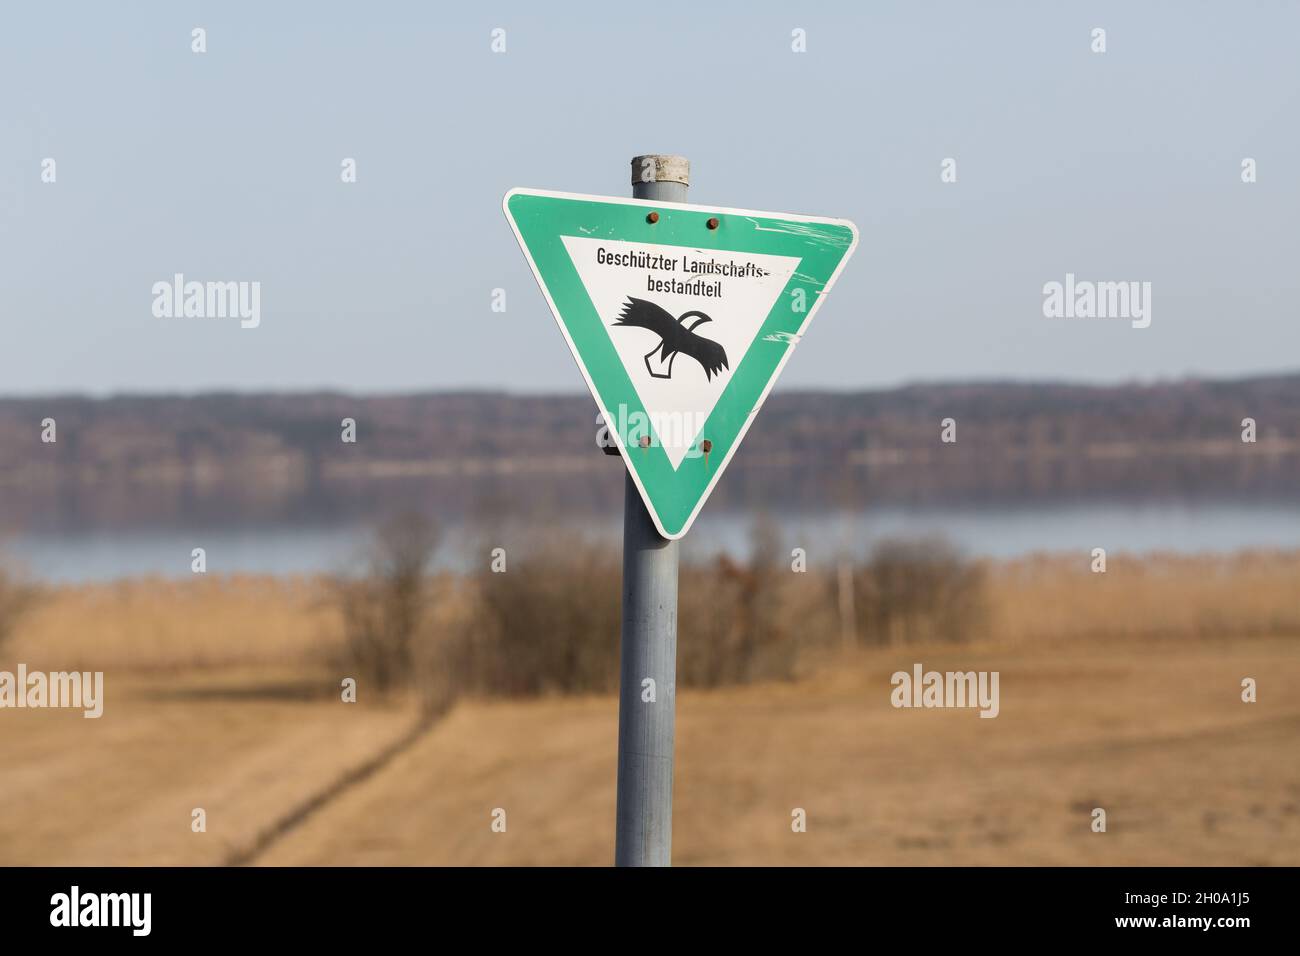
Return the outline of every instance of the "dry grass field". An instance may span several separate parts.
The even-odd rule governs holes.
[[[1300,736],[1300,659],[1294,640],[1243,640],[1227,656],[1221,644],[1113,646],[1054,653],[989,651],[869,652],[800,683],[681,693],[679,703],[674,862],[706,865],[1300,864],[1300,763],[1292,759]],[[271,848],[261,861],[272,864],[608,864],[613,858],[615,705],[607,698],[463,704],[382,774],[358,786]],[[918,660],[936,669],[1000,668],[1003,712],[990,721],[969,710],[895,710],[888,705],[889,674]],[[1237,697],[1238,673],[1263,673],[1268,704],[1242,705]],[[1090,832],[1091,810],[1099,805],[1109,812],[1106,834]],[[489,814],[499,806],[507,811],[507,832],[492,833]],[[808,813],[807,833],[791,832],[791,811],[798,806]]]
[[[36,601],[0,657],[27,661],[47,669],[84,668],[127,671],[132,673],[198,671],[241,667],[295,667],[316,659],[332,639],[333,618],[321,583],[313,579],[215,575],[187,581],[154,578],[61,587]]]
[[[1106,575],[1089,574],[1086,561],[1044,557],[986,567],[987,627],[969,643],[914,643],[839,651],[809,638],[797,679],[680,692],[674,850],[678,864],[1300,864],[1300,553],[1232,557],[1112,559]],[[190,583],[140,581],[54,590],[43,594],[0,652],[0,667],[104,669],[107,677],[103,718],[51,710],[0,710],[0,864],[607,864],[612,858],[616,701],[609,695],[467,698],[419,733],[419,708],[401,699],[341,703],[331,655],[341,636],[318,582],[296,580],[212,578]],[[893,709],[889,676],[918,662],[933,670],[999,670],[1002,713],[991,721],[970,710]],[[1107,833],[1090,832],[1092,808],[1107,809]],[[1240,682],[1258,679],[1258,703],[1242,703]],[[791,833],[791,810],[807,811],[807,833]],[[207,833],[190,831],[194,807],[207,811]],[[491,832],[491,812],[506,809],[507,832]]]
[[[411,722],[410,712],[399,707],[345,709],[328,698],[295,696],[293,678],[284,683],[267,682],[264,675],[234,672],[218,676],[190,675],[177,679],[106,677],[104,717],[85,720],[79,711],[11,710],[0,717],[0,865],[217,865],[248,849],[285,814],[365,761],[372,752],[402,735]],[[205,834],[191,831],[191,812],[200,807],[208,814]]]

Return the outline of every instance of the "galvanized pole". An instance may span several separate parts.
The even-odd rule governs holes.
[[[670,866],[675,725],[678,562],[678,543],[660,537],[629,473],[625,477],[621,652],[615,866]],[[681,156],[647,155],[632,159],[633,197],[665,203],[685,203],[689,180],[689,163]]]

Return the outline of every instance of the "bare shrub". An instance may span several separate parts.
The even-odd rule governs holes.
[[[436,621],[421,646],[434,698],[446,699],[459,687],[490,695],[602,693],[617,687],[621,621],[621,565],[616,548],[577,539],[558,546],[547,541],[512,549],[506,571],[498,573],[485,566],[469,578],[444,581],[434,603]],[[724,555],[706,564],[683,564],[679,579],[678,685],[711,687],[795,678],[801,650],[830,646],[836,634],[836,605],[826,600],[829,576],[811,570],[806,577],[789,573],[775,524],[761,520],[754,525],[749,557],[743,562]],[[870,641],[946,640],[968,638],[983,624],[983,571],[942,541],[883,542],[856,573],[857,612]]]
[[[512,553],[505,573],[483,569],[473,580],[474,611],[459,625],[466,635],[456,639],[470,684],[485,694],[605,693],[617,688],[621,624],[621,562],[616,547],[573,539],[561,547],[542,543]],[[781,553],[773,525],[762,524],[755,528],[751,557],[743,564],[724,557],[706,565],[682,565],[679,582],[678,685],[712,686],[791,676],[797,647],[787,628],[781,626]]]
[[[785,601],[781,584],[786,576],[779,536],[774,522],[759,518],[752,529],[750,558],[743,564],[723,555],[710,567],[684,567],[680,576],[679,596],[678,684],[709,687],[768,679],[792,678],[799,647],[794,631],[783,623]]]
[[[896,644],[923,641],[955,641],[973,638],[981,632],[987,620],[984,566],[966,559],[953,545],[937,537],[915,540],[895,539],[879,542],[856,577],[856,599],[862,635],[867,643]]]
[[[446,574],[435,577],[429,584],[430,596],[427,626],[421,629],[412,653],[414,681],[422,709],[427,715],[443,714],[473,682],[472,662],[474,658],[475,642],[481,629],[482,613],[481,597],[474,582],[459,575]]]
[[[332,600],[341,615],[343,625],[345,662],[380,695],[411,684],[415,646],[420,634],[426,630],[431,593],[427,570],[439,536],[435,525],[430,518],[417,514],[401,514],[387,520],[378,529],[370,552],[366,572],[362,577],[336,576],[329,581]]]
[[[36,589],[0,565],[0,652],[11,635],[20,617],[29,610],[36,598]]]
[[[616,686],[621,622],[620,605],[621,566],[617,553],[610,547],[574,540],[563,547],[539,546],[521,554],[512,554],[504,574],[485,570],[476,579],[482,619],[469,645],[469,667],[479,690],[512,695],[596,692],[608,691]]]

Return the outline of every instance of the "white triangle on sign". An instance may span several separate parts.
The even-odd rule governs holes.
[[[658,439],[675,471],[690,451],[726,387],[801,261],[799,257],[746,253],[573,236],[560,237],[646,411]],[[727,364],[717,364],[717,347],[703,345],[698,359],[684,350],[664,358],[661,334],[647,327],[619,323],[630,303],[637,318],[669,314],[672,322],[721,347]],[[611,408],[609,413],[626,421],[626,412]]]

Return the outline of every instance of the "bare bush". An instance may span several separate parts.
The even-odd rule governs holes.
[[[759,519],[751,531],[751,555],[744,564],[721,555],[712,567],[687,567],[682,570],[679,588],[678,684],[711,687],[766,679],[788,679],[793,676],[798,647],[794,631],[783,624],[782,553],[776,526],[771,521]]]
[[[435,577],[430,583],[430,604],[425,627],[421,629],[412,651],[414,683],[423,711],[431,716],[446,712],[460,695],[474,684],[472,662],[482,619],[480,597],[475,583],[459,575],[446,574]]]
[[[482,572],[477,581],[483,619],[470,648],[470,666],[479,690],[515,695],[552,692],[573,693],[608,691],[616,686],[620,635],[620,562],[613,548],[574,540],[562,548],[543,545],[525,554],[512,555],[506,573]]]
[[[19,618],[30,608],[36,598],[36,589],[0,566],[0,652],[11,636]]]
[[[412,683],[415,644],[422,632],[426,632],[431,593],[426,573],[439,536],[431,519],[417,514],[402,514],[386,520],[376,533],[363,577],[336,576],[330,582],[331,595],[343,621],[346,663],[380,695]]]
[[[512,696],[609,692],[617,687],[621,617],[621,565],[615,547],[579,540],[514,547],[504,570],[487,565],[469,576],[447,574],[430,580],[425,571],[435,538],[429,523],[408,518],[387,524],[380,534],[368,576],[336,581],[350,662],[382,692],[401,686],[415,687],[428,710],[442,711],[463,691]],[[724,555],[707,564],[683,565],[679,580],[678,685],[712,687],[794,677],[801,650],[832,644],[835,630],[835,604],[826,600],[832,577],[812,570],[808,576],[789,574],[774,524],[756,523],[749,557],[743,562]],[[980,628],[984,617],[983,571],[940,540],[882,542],[854,575],[859,633],[877,643],[964,639]]]
[[[856,576],[856,601],[862,633],[867,643],[898,644],[919,641],[952,641],[969,639],[979,634],[985,625],[987,614],[983,565],[966,559],[957,549],[941,538],[912,540],[896,539],[879,542]]]
[[[469,683],[482,694],[606,693],[617,688],[621,622],[621,564],[616,547],[573,539],[561,547],[544,543],[513,555],[504,574],[483,569],[472,584],[475,609],[459,623],[464,635],[450,641],[459,648]],[[797,647],[788,628],[782,625],[781,556],[773,525],[761,523],[755,530],[750,560],[742,563],[723,557],[712,563],[682,566],[679,587],[678,685],[713,686],[792,676]]]

